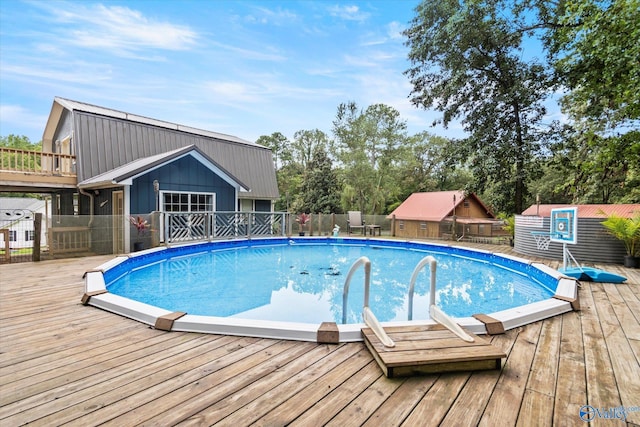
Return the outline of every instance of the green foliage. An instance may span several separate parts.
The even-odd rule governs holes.
[[[281,132],[275,132],[268,136],[264,135],[259,137],[256,143],[262,145],[271,149],[273,156],[276,170],[280,169],[284,163],[284,165],[290,163],[292,156],[288,140]]]
[[[290,150],[292,154],[292,159],[304,168],[311,162],[315,149],[320,148],[327,152],[329,145],[329,140],[326,134],[318,129],[312,130],[303,130],[297,131],[294,135],[294,140]]]
[[[32,144],[27,136],[10,135],[6,137],[0,137],[0,147],[4,147],[17,150],[0,154],[0,167],[12,170],[21,170],[25,167],[27,171],[35,171],[39,169],[41,164],[41,157],[32,153],[24,153],[21,151],[29,151],[40,152],[42,143]]]
[[[452,0],[439,1],[425,0],[416,8],[417,16],[412,20],[410,28],[405,31],[410,49],[409,58],[412,65],[406,72],[413,86],[411,100],[414,105],[427,109],[433,107],[442,113],[441,122],[445,125],[459,118],[470,137],[457,141],[457,158],[468,160],[476,179],[474,190],[481,191],[492,182],[507,183],[502,190],[506,192],[503,200],[513,200],[513,205],[496,206],[499,210],[522,211],[532,159],[538,154],[546,136],[539,125],[545,112],[542,102],[549,94],[549,74],[544,65],[534,60],[527,62],[522,59],[522,33],[509,10],[506,2],[491,0],[467,1],[461,4]]]
[[[606,1],[586,0],[572,0],[560,3],[556,10],[557,24],[549,28],[548,43],[551,54],[555,60],[555,67],[559,80],[571,90],[563,99],[564,110],[576,120],[588,120],[599,129],[615,128],[623,123],[640,119],[640,0],[610,0]]]
[[[341,201],[344,210],[358,210],[367,214],[376,214],[385,213],[387,200],[392,199],[396,188],[393,183],[402,146],[406,140],[406,123],[400,119],[400,113],[391,107],[381,104],[370,105],[366,110],[360,110],[355,102],[339,104],[333,127],[335,156],[342,166],[340,177],[343,181],[343,189]]]
[[[322,146],[317,146],[314,150],[311,160],[307,168],[303,179],[302,192],[302,211],[317,213],[336,213],[340,211],[340,189],[338,185],[337,177],[325,150]]]
[[[636,256],[640,254],[640,212],[636,212],[632,218],[626,218],[618,216],[614,214],[608,216],[606,220],[601,223],[611,235],[623,242],[628,255],[632,256]]]
[[[511,215],[503,213],[501,213],[497,215],[498,218],[504,221],[503,230],[505,231],[513,238],[515,234],[515,215]]]
[[[36,143],[32,143],[27,136],[20,136],[11,134],[5,137],[0,136],[0,147],[6,147],[24,150],[35,151],[41,151],[42,143],[40,142]]]

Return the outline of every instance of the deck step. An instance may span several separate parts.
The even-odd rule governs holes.
[[[467,331],[474,339],[472,343],[466,342],[441,325],[421,325],[412,326],[384,327],[387,333],[395,343],[395,347],[389,348],[384,346],[370,328],[363,328],[362,333],[366,345],[387,377],[399,377],[458,371],[466,371],[500,369],[501,365],[501,359],[506,357],[505,353],[494,346],[487,340]]]

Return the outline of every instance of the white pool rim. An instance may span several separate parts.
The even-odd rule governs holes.
[[[315,342],[318,338],[319,323],[302,323],[194,315],[188,313],[172,321],[170,331],[176,331],[306,341]],[[446,245],[415,241],[406,241],[406,243],[455,248],[502,257],[534,267],[555,278],[558,284],[553,297],[545,300],[491,313],[482,313],[502,323],[504,330],[508,330],[551,317],[572,311],[578,299],[578,283],[576,279],[567,276],[545,265],[510,255],[451,245]],[[159,247],[117,257],[85,273],[85,293],[82,303],[95,307],[153,326],[158,325],[158,318],[173,315],[171,311],[109,293],[106,287],[103,273],[130,258],[168,249],[167,247]],[[361,329],[367,327],[362,323],[356,324],[337,324],[339,335],[339,342],[350,342],[363,341]],[[488,333],[486,325],[474,317],[460,317],[455,319],[458,324],[472,333],[482,335]],[[382,322],[383,327],[402,326],[435,325],[432,320],[415,320],[409,321]],[[184,244],[188,246],[213,243],[212,242]],[[328,238],[319,238],[307,237],[309,241]],[[378,238],[369,240],[374,242],[386,240]],[[340,239],[347,242],[349,237]]]

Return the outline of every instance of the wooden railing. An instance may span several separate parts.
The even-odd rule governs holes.
[[[20,172],[45,175],[68,176],[75,176],[75,156],[66,154],[54,153],[50,153],[17,149],[6,147],[0,147],[0,171]]]
[[[89,252],[91,245],[90,239],[91,239],[90,231],[89,227],[80,227],[55,227],[49,228],[48,233],[49,252],[52,255],[63,253],[78,252]]]

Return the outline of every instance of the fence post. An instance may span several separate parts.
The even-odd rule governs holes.
[[[391,236],[394,237],[395,237],[395,213],[391,218]]]
[[[34,226],[34,237],[32,255],[32,261],[41,261],[41,244],[42,222],[42,213],[35,213]]]

